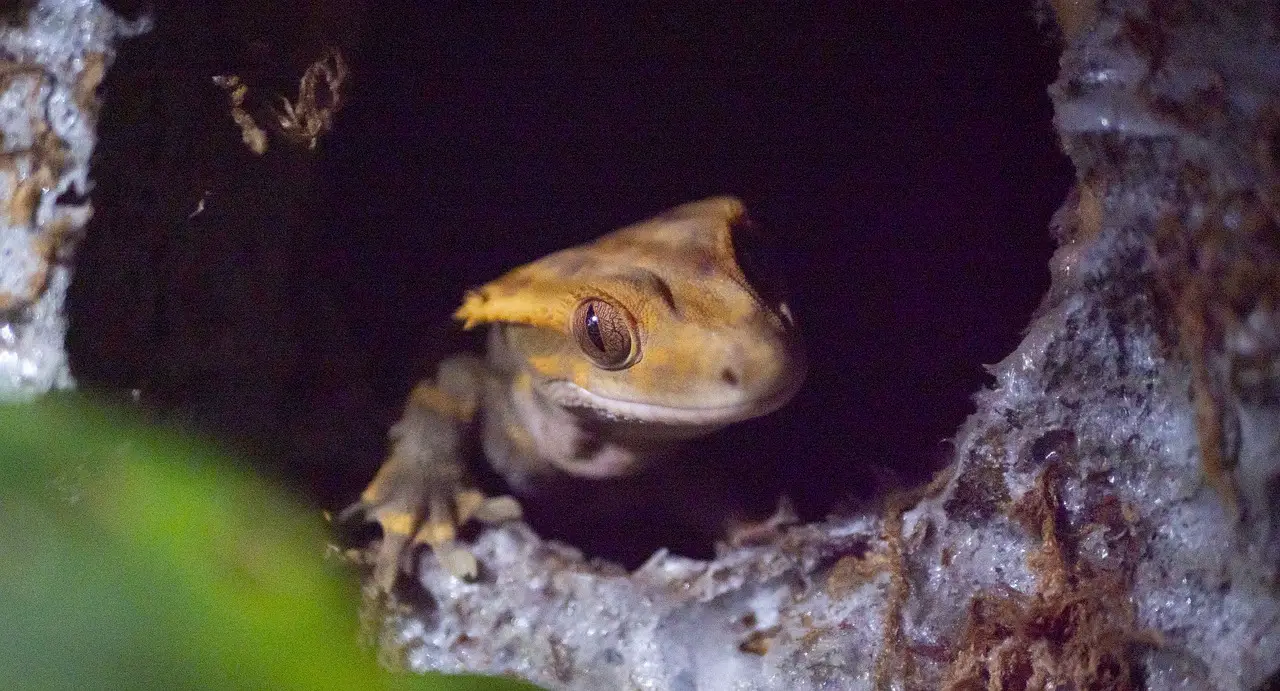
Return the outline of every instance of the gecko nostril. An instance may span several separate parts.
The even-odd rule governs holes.
[[[737,373],[727,367],[721,371],[721,378],[727,385],[735,387],[739,385],[740,379]]]

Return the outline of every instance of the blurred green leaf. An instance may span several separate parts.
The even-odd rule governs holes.
[[[534,689],[532,685],[505,679],[471,676],[393,674],[377,667],[370,652],[356,645],[358,596],[353,576],[322,556],[326,540],[318,513],[197,442],[138,424],[121,414],[66,398],[46,398],[33,404],[0,404],[0,632],[0,679],[7,689],[112,688],[403,689]]]

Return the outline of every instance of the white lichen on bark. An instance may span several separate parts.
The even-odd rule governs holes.
[[[75,239],[91,216],[89,162],[96,139],[98,98],[95,91],[114,57],[116,40],[148,29],[149,19],[127,23],[93,0],[41,0],[32,7],[21,24],[21,17],[0,28],[0,286],[0,399],[24,398],[73,385],[64,346],[66,323],[63,306],[70,275],[68,260]]]

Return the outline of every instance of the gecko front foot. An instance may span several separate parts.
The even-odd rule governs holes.
[[[377,522],[382,527],[383,537],[373,550],[374,582],[383,592],[389,592],[401,572],[413,573],[413,555],[419,545],[427,545],[448,572],[460,579],[474,580],[479,572],[475,556],[457,540],[458,530],[473,520],[490,525],[520,519],[522,512],[519,502],[509,496],[486,497],[481,491],[469,488],[439,488],[435,490],[397,483],[395,476],[398,464],[393,456],[382,468],[358,501],[343,511],[339,519],[345,521],[359,515]]]
[[[391,430],[392,451],[356,504],[343,511],[344,518],[359,514],[380,523],[384,535],[373,556],[375,584],[389,592],[400,571],[412,571],[411,557],[417,545],[428,544],[446,569],[459,578],[474,579],[478,570],[474,556],[457,542],[458,529],[474,519],[488,524],[518,519],[521,515],[520,505],[510,496],[488,497],[468,484],[463,456],[475,406],[475,365],[471,360],[460,358],[443,362],[436,383],[424,382],[413,389],[401,418]]]

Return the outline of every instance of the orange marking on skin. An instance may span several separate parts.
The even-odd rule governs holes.
[[[461,400],[432,385],[424,384],[416,387],[411,394],[411,398],[414,404],[448,418],[464,422],[470,422],[474,417],[476,405],[475,401],[467,401]]]
[[[519,421],[509,420],[504,426],[507,438],[524,454],[531,454],[535,453],[536,444],[533,438],[525,427]],[[511,384],[512,390],[518,394],[527,394],[533,390],[533,378],[528,372],[520,372],[512,380]],[[549,360],[552,358],[543,358]]]
[[[518,269],[477,290],[468,292],[464,297],[463,303],[453,315],[455,319],[463,322],[463,329],[468,330],[484,323],[498,322],[527,325],[543,328],[563,329],[569,307],[564,297],[568,290],[563,286],[543,291],[525,290],[513,292],[505,288],[513,281],[523,282],[522,269]]]
[[[382,497],[382,490],[381,486],[384,479],[383,474],[381,470],[363,491],[360,496],[362,502],[367,505],[373,506],[379,504]]]
[[[382,526],[384,533],[398,535],[409,535],[413,533],[415,521],[413,515],[403,512],[379,512],[377,519],[378,523]]]
[[[505,426],[508,439],[525,455],[533,455],[536,451],[536,442],[525,427],[517,423],[510,423]]]
[[[482,492],[472,489],[465,489],[455,493],[454,501],[457,514],[457,520],[459,524],[466,524],[475,514],[487,499]]]
[[[433,547],[437,547],[448,543],[454,540],[456,536],[456,530],[452,523],[445,521],[428,521],[421,526],[414,538],[414,544],[426,544]]]

